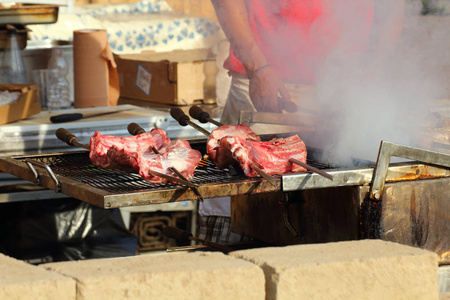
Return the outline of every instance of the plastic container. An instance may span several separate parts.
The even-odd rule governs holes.
[[[56,48],[53,51],[49,61],[46,76],[46,105],[48,110],[66,109],[71,107],[70,94],[70,87],[69,83],[67,79],[68,69],[68,65],[66,60],[63,55],[62,49]]]

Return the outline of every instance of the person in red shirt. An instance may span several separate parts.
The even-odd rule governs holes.
[[[287,87],[288,83],[314,85],[330,65],[330,61],[335,61],[340,67],[359,66],[369,75],[376,59],[388,55],[402,32],[404,0],[375,0],[327,0],[212,0],[220,24],[230,43],[230,53],[224,64],[232,78],[230,90],[221,119],[223,124],[238,124],[240,110],[254,110],[268,112],[280,112],[278,98],[290,101],[292,96]],[[241,241],[242,237],[229,232],[229,199],[206,199],[199,209],[201,225],[198,231],[202,237],[216,242]]]
[[[230,57],[225,61],[224,66],[232,76],[237,74],[246,75],[249,80],[249,92],[251,100],[256,110],[278,112],[278,93],[286,100],[290,100],[290,96],[285,87],[284,82],[297,82],[313,84],[317,81],[316,75],[325,61],[339,49],[355,59],[362,59],[362,55],[366,52],[378,55],[389,51],[389,46],[394,45],[401,32],[403,21],[404,0],[377,0],[376,6],[373,0],[309,0],[305,1],[283,0],[212,0],[219,21],[231,45]]]

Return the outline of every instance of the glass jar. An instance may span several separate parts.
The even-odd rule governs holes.
[[[0,74],[0,79],[1,83],[18,84],[23,84],[27,83],[27,79],[22,56],[17,37],[17,30],[13,25],[8,25],[7,28],[8,37],[5,52],[4,50]]]

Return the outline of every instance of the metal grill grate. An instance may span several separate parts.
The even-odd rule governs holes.
[[[77,152],[52,155],[34,156],[31,158],[48,165],[56,175],[62,176],[114,194],[173,187],[179,186],[173,183],[161,184],[154,184],[147,181],[138,174],[116,169],[106,169],[96,168],[91,162],[87,151],[85,152]],[[211,160],[202,160],[196,169],[194,175],[193,183],[198,184],[233,182],[248,178],[239,169],[236,173],[227,169],[218,169]],[[313,160],[313,155],[308,155],[308,159],[307,163],[319,169],[331,169],[330,165]]]
[[[154,184],[147,181],[138,174],[115,169],[104,169],[96,168],[91,162],[87,152],[77,152],[75,153],[66,153],[61,155],[49,156],[33,156],[33,159],[48,165],[56,175],[63,176],[112,193],[120,193],[133,192],[141,190],[154,189],[165,187],[175,187],[179,185],[171,183],[163,184]],[[234,180],[239,180],[240,178],[231,175],[227,169],[221,170],[216,168],[214,164],[210,161],[202,160],[195,172],[193,182],[197,184],[212,183]]]

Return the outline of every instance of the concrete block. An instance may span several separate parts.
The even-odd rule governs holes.
[[[46,300],[72,300],[76,299],[75,280],[44,269],[38,266],[31,265],[19,260],[0,254],[0,299],[10,300],[21,299]]]
[[[437,254],[417,248],[379,240],[361,240],[357,241],[262,248],[230,252],[230,256],[241,258],[260,266],[264,271],[266,278],[266,299],[310,299],[340,299],[344,300],[355,299],[394,299],[399,300],[404,299],[413,300],[438,299],[438,272]]]
[[[49,270],[77,279],[77,300],[87,300],[144,299],[168,299],[172,300],[187,299],[265,299],[265,280],[263,271],[257,266],[244,260],[238,259],[216,252],[173,253],[154,254],[120,258],[114,258],[52,263],[41,265]]]
[[[440,293],[439,296],[439,300],[450,300],[450,293]]]

